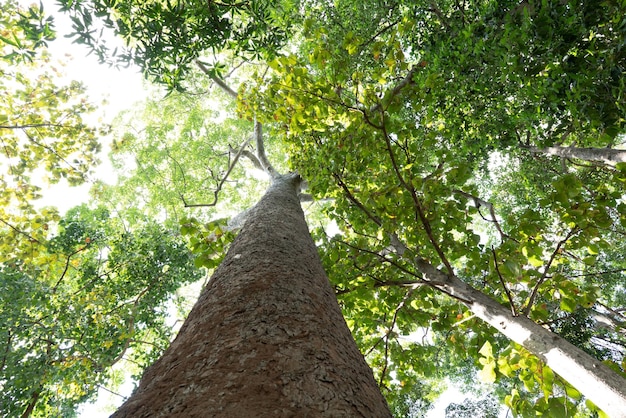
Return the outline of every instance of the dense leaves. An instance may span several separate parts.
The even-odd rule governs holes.
[[[77,42],[87,44],[102,60],[118,64],[133,62],[143,69],[148,78],[167,85],[172,89],[182,89],[181,83],[195,60],[204,52],[211,51],[216,52],[228,46],[238,54],[254,57],[270,56],[285,42],[289,16],[294,6],[287,1],[276,4],[271,1],[260,0],[207,2],[199,0],[188,1],[174,0],[151,2],[131,0],[116,1],[106,0],[98,0],[89,2],[61,1],[63,11],[70,13]],[[98,24],[112,31],[123,39],[125,44],[121,52],[116,49],[111,51]],[[223,67],[217,61],[211,67],[212,73],[219,74]]]
[[[420,265],[429,264],[490,296],[511,311],[547,327],[623,373],[623,242],[626,208],[622,200],[626,178],[623,165],[608,167],[599,162],[550,157],[530,150],[554,145],[599,148],[623,145],[626,97],[624,48],[626,4],[622,1],[558,2],[498,2],[346,1],[302,1],[297,6],[289,2],[214,2],[195,11],[195,3],[82,2],[70,7],[79,37],[103,57],[138,62],[151,77],[175,89],[194,76],[192,61],[217,63],[214,53],[223,47],[256,59],[256,73],[238,91],[238,114],[244,119],[260,121],[289,158],[289,164],[307,179],[312,197],[329,200],[323,206],[326,216],[337,224],[340,233],[331,238],[322,230],[314,232],[326,268],[336,288],[347,321],[386,394],[400,412],[414,393],[431,390],[428,385],[445,375],[466,374],[500,386],[497,395],[516,415],[598,413],[597,408],[528,350],[503,338],[475,317],[464,300],[454,299],[436,284],[426,282]],[[182,225],[203,265],[211,267],[220,259],[212,253],[223,246],[222,221],[183,219]],[[154,168],[154,175],[134,177],[149,184],[167,169],[168,152],[180,147],[174,140],[161,145],[154,139],[178,134],[173,125],[160,130],[151,126],[146,143],[127,148]],[[90,31],[95,16],[124,37],[129,48],[120,55],[110,54]],[[165,179],[179,194],[188,192],[178,173]],[[199,144],[189,145],[203,159],[220,149],[209,139],[210,153],[199,152]],[[216,65],[204,69],[211,78],[224,73]],[[289,46],[280,51],[287,28],[291,28]],[[180,139],[203,130],[184,128]],[[224,164],[216,163],[215,173],[224,174]],[[210,18],[214,26],[193,26]]]
[[[35,258],[10,260],[1,265],[0,296],[3,302],[0,312],[0,342],[2,349],[0,376],[0,386],[3,393],[0,407],[7,415],[66,416],[81,402],[92,397],[100,386],[109,381],[113,373],[111,366],[120,361],[129,362],[124,368],[139,370],[154,361],[169,343],[171,335],[166,319],[170,314],[167,303],[178,286],[198,279],[201,274],[195,267],[187,249],[177,236],[153,223],[146,222],[130,231],[121,219],[111,217],[107,210],[101,208],[94,210],[81,207],[69,211],[58,223],[58,232],[50,236],[43,251]]]

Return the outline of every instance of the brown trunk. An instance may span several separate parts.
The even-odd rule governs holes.
[[[308,230],[296,193],[298,177],[286,176],[275,181],[263,198],[251,211],[242,230],[204,290],[173,343],[160,359],[146,371],[135,393],[113,416],[120,417],[241,417],[251,416],[303,417],[391,417],[390,412],[363,357],[357,348],[343,317]]]

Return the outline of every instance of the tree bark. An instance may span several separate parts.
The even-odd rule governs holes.
[[[297,195],[298,175],[278,176],[258,204],[252,208],[240,233],[231,246],[224,260],[211,278],[174,341],[159,360],[147,370],[134,394],[114,413],[112,417],[234,417],[257,416],[291,417],[387,417],[391,415],[369,368],[350,334],[307,228]]]
[[[626,162],[626,150],[613,149],[609,148],[588,148],[566,147],[561,147],[557,146],[553,147],[541,148],[530,146],[528,148],[531,153],[563,157],[564,158],[574,158],[586,161],[594,161],[601,162],[608,165],[614,166],[620,162]]]
[[[626,380],[604,364],[549,330],[537,324],[525,316],[514,316],[509,308],[502,305],[454,276],[445,274],[425,261],[417,261],[416,265],[428,280],[434,282],[445,289],[446,293],[465,301],[472,312],[513,341],[522,346],[545,362],[554,372],[558,374],[612,418],[626,418]]]

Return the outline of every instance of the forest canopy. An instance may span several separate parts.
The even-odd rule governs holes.
[[[3,6],[3,89],[13,88],[12,77],[24,86],[11,91],[1,128],[6,171],[0,211],[0,244],[8,248],[1,261],[2,297],[13,305],[0,308],[0,344],[4,344],[0,383],[15,411],[38,416],[69,410],[95,394],[96,384],[110,385],[112,364],[138,356],[140,369],[159,356],[171,336],[164,323],[165,307],[180,286],[197,280],[219,264],[238,227],[228,220],[251,206],[263,191],[269,166],[298,172],[308,183],[302,195],[310,229],[350,330],[396,416],[423,416],[448,381],[475,391],[477,379],[489,385],[480,402],[449,405],[447,416],[470,416],[508,407],[515,416],[605,416],[584,391],[588,383],[568,381],[526,346],[479,317],[472,291],[488,297],[509,312],[511,320],[526,319],[569,342],[625,378],[625,313],[626,153],[626,1],[453,1],[354,0],[214,1],[61,0],[61,10],[73,21],[73,37],[105,65],[139,65],[148,81],[165,86],[167,92],[119,115],[112,127],[111,159],[120,172],[118,185],[95,184],[91,204],[60,215],[53,209],[35,210],[30,202],[38,196],[27,174],[43,164],[52,178],[80,182],[100,147],[95,131],[79,119],[90,110],[87,100],[75,102],[69,99],[83,92],[76,83],[64,89],[48,75],[39,76],[36,87],[22,68],[44,59],[45,42],[53,42],[53,30],[41,7],[19,12],[11,2]],[[104,32],[123,38],[125,48],[110,50]],[[39,364],[20,371],[19,358],[30,358]],[[85,335],[76,315],[89,323]]]

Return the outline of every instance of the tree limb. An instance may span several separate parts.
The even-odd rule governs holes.
[[[243,152],[245,148],[251,139],[250,137],[244,141],[239,150],[231,162],[227,171],[222,178],[219,183],[216,189],[213,191],[214,197],[213,201],[210,203],[195,204],[191,204],[187,202],[181,193],[180,197],[183,203],[186,208],[195,207],[211,207],[216,205],[218,201],[218,196],[220,192]]]
[[[265,150],[263,137],[262,124],[255,119],[254,122],[254,136],[256,147],[257,157],[264,171],[269,174],[271,178],[275,178],[278,174],[269,161],[266,154]]]
[[[561,252],[562,246],[566,244],[569,239],[580,229],[576,226],[571,229],[563,240],[559,241],[556,247],[552,253],[550,258],[544,267],[544,270],[542,275],[537,282],[532,291],[528,299],[526,306],[522,309],[522,313],[526,316],[528,316],[531,310],[538,293],[539,288],[548,277],[548,271],[557,255]]]
[[[213,74],[200,60],[196,60],[196,63],[202,72],[203,72],[213,81],[226,93],[236,100],[238,96],[237,92],[232,89],[221,79]]]

